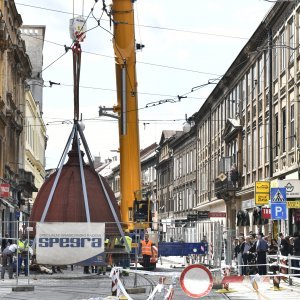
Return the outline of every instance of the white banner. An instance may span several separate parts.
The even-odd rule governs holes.
[[[48,222],[46,223],[37,223],[36,228],[36,254],[37,262],[41,264],[60,265],[76,264],[85,265],[98,265],[105,264],[104,246],[105,236],[105,223],[92,223]]]

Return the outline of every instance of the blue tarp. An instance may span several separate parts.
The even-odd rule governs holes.
[[[192,254],[207,254],[208,252],[208,243],[203,242],[199,243],[194,243],[174,242],[160,242],[162,243],[158,243],[158,248],[159,256],[186,256]]]

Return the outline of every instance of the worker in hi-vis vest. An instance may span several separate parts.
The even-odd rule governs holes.
[[[28,276],[28,257],[29,245],[28,240],[27,240],[25,235],[22,235],[20,239],[19,238],[17,242],[18,252],[18,275],[19,277],[22,266],[22,262],[24,261],[24,270],[25,276]]]
[[[144,240],[141,241],[141,245],[143,260],[143,266],[145,270],[149,270],[150,268],[150,260],[153,254],[153,248],[152,250],[153,243],[150,239],[149,241],[149,234],[146,232],[144,236]]]

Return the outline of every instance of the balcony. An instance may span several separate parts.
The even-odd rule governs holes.
[[[218,198],[222,199],[227,200],[232,196],[234,196],[235,192],[236,191],[240,189],[241,185],[241,177],[238,171],[236,166],[233,162],[233,158],[231,157],[222,157],[219,163],[219,170],[220,170],[219,174],[215,180],[215,193],[217,197]]]
[[[19,175],[18,179],[19,185],[20,186],[25,190],[29,192],[29,194],[33,192],[37,192],[38,190],[35,185],[34,180],[34,175],[30,172],[26,171],[23,169],[19,169]]]

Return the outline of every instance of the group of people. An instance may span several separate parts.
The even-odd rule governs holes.
[[[23,262],[24,264],[24,270],[25,276],[28,276],[28,260],[30,249],[29,245],[29,241],[27,240],[25,235],[22,235],[17,241],[17,243],[13,243],[13,240],[9,236],[7,232],[2,240],[1,247],[2,252],[1,254],[2,260],[1,279],[4,280],[5,272],[7,268],[10,280],[13,278],[14,266],[14,256],[18,257],[17,258],[16,270],[19,277],[22,267]]]
[[[300,238],[298,234],[294,234],[294,237],[286,236],[284,237],[282,233],[279,234],[278,240],[272,237],[270,232],[266,237],[261,232],[257,234],[250,232],[248,236],[240,235],[238,239],[235,240],[234,251],[234,256],[237,262],[239,275],[248,275],[253,273],[257,273],[260,275],[267,275],[267,255],[275,255],[279,254],[285,256],[280,260],[285,264],[287,264],[287,257],[289,254],[295,256],[300,256]],[[292,266],[300,268],[300,260],[292,260]],[[298,270],[294,270],[293,273],[300,273]]]

